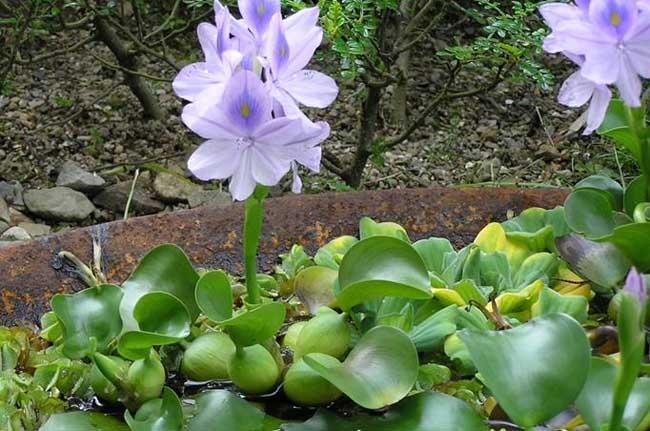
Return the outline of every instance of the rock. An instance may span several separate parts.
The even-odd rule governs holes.
[[[80,192],[64,187],[54,187],[56,188],[37,190],[28,190],[24,195],[25,204],[28,210],[33,214],[44,219],[56,221],[82,221],[92,214],[95,208],[85,195]]]
[[[501,162],[497,157],[492,159],[486,160],[481,161],[478,166],[475,177],[477,182],[494,181],[500,171]]]
[[[23,189],[22,185],[18,182],[10,182],[2,181],[0,184],[0,198],[4,199],[8,204],[22,208],[24,207],[23,194]]]
[[[223,206],[232,204],[232,198],[229,193],[217,190],[199,190],[189,195],[188,200],[190,208],[194,208],[204,206]]]
[[[72,161],[65,162],[60,170],[56,183],[57,186],[70,188],[87,194],[94,195],[102,190],[106,183],[103,178],[95,174],[88,172]]]
[[[51,227],[47,225],[34,223],[26,223],[24,222],[17,225],[29,234],[33,238],[50,235],[51,231]]]
[[[0,236],[0,240],[9,241],[23,241],[31,239],[30,235],[21,227],[16,226],[8,229]]]
[[[108,187],[94,198],[94,203],[98,206],[112,211],[121,214],[125,209],[132,185],[132,181],[126,181]],[[136,186],[132,200],[130,209],[131,213],[144,214],[152,214],[164,210],[165,206],[160,202],[151,198],[149,194],[140,186]]]
[[[10,218],[10,222],[9,220],[10,225],[18,225],[21,223],[33,223],[33,220],[18,210],[10,206],[9,210]]]
[[[11,222],[11,216],[8,205],[4,199],[0,197],[0,221],[4,222],[8,223],[7,224]]]
[[[1,234],[10,228],[10,226],[9,224],[5,222],[0,220],[0,234]]]
[[[153,183],[153,188],[158,198],[164,202],[174,204],[172,203],[188,202],[188,199],[191,194],[200,190],[200,186],[171,173],[163,172],[157,175]]]

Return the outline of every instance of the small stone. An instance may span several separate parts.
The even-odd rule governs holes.
[[[56,183],[57,186],[66,187],[85,193],[93,195],[101,191],[106,183],[103,178],[95,174],[88,172],[72,161],[65,162],[60,170]]]
[[[10,222],[9,220],[10,225],[18,225],[21,223],[33,223],[33,220],[18,210],[10,206],[9,210],[10,218]]]
[[[548,144],[542,144],[539,149],[536,153],[536,155],[542,158],[547,161],[551,161],[562,158],[564,156],[560,152],[554,145]]]
[[[218,190],[199,190],[189,195],[188,200],[190,208],[194,208],[204,206],[224,206],[232,204],[232,198],[230,194],[226,192]]]
[[[131,189],[132,181],[125,181],[108,187],[94,198],[94,202],[97,206],[107,209],[116,213],[122,213],[126,206]],[[130,209],[130,213],[143,214],[152,214],[164,210],[165,206],[160,202],[152,198],[141,186],[137,185],[132,198]]]
[[[188,202],[189,195],[201,189],[199,185],[194,184],[189,181],[174,174],[166,172],[162,172],[157,175],[153,183],[153,189],[159,199],[167,203],[175,203]]]
[[[24,207],[23,194],[23,189],[22,185],[18,182],[12,182],[2,181],[0,184],[0,198],[4,199],[8,204],[22,208]]]
[[[4,199],[0,197],[0,221],[3,221],[9,224],[11,220],[11,216],[8,205]]]
[[[24,198],[26,206],[31,213],[41,218],[56,221],[82,221],[92,214],[95,208],[85,195],[77,191],[64,187],[56,187],[51,189],[33,190],[25,191]]]
[[[51,231],[51,227],[47,225],[34,223],[19,223],[18,226],[24,230],[33,238],[50,235]]]
[[[0,237],[1,240],[8,241],[23,241],[31,239],[30,235],[21,227],[16,226],[10,228],[3,233]]]
[[[10,228],[10,226],[9,224],[5,222],[0,220],[0,234],[1,234]]]

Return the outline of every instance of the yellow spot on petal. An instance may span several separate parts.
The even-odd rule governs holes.
[[[613,26],[617,27],[622,24],[622,19],[619,13],[615,12],[611,12],[613,13],[610,16],[610,22]]]
[[[251,112],[250,105],[249,107],[248,103],[243,103],[240,109],[240,111],[241,115],[246,119],[250,116]]]
[[[266,7],[264,1],[259,1],[261,2],[258,2],[256,10],[259,15],[264,15],[266,11]]]

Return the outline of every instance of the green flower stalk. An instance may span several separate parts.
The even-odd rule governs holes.
[[[264,216],[263,202],[269,191],[268,187],[262,186],[258,186],[252,196],[247,199],[245,206],[244,241],[244,253],[245,275],[247,294],[247,301],[251,304],[256,304],[260,303],[260,289],[257,280],[257,254]]]

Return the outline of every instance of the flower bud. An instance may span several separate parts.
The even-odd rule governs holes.
[[[235,345],[227,334],[222,333],[210,332],[202,335],[195,339],[184,352],[181,367],[181,372],[189,379],[200,382],[212,380],[221,380],[229,378],[227,366],[236,349]]]
[[[131,389],[131,395],[139,405],[151,399],[159,398],[165,383],[165,370],[157,354],[152,350],[148,357],[134,361],[128,370],[127,379]]]
[[[341,360],[348,350],[351,340],[351,333],[346,321],[346,315],[337,313],[329,308],[323,307],[319,310],[316,316],[309,321],[300,332],[296,346],[294,356],[296,360],[307,354],[314,353],[323,353],[334,357]]]
[[[291,366],[284,379],[283,388],[286,395],[291,401],[299,405],[312,406],[327,404],[336,400],[342,395],[341,391],[321,376],[305,363],[303,359],[300,359]],[[321,363],[328,367],[332,367],[340,365],[339,360],[331,356],[317,353],[311,355],[319,359]]]
[[[244,392],[251,394],[260,394],[271,391],[276,384],[280,376],[280,370],[272,354],[260,344],[238,349],[232,357],[228,365],[228,371],[232,382]]]
[[[289,326],[285,335],[282,342],[282,346],[289,348],[295,352],[296,348],[299,336],[303,328],[307,325],[308,321],[299,321]]]

